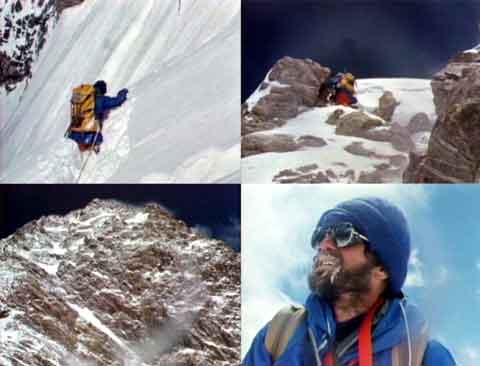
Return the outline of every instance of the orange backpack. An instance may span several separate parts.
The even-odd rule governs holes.
[[[73,89],[71,101],[71,121],[69,130],[79,132],[96,132],[100,131],[100,126],[95,117],[95,101],[96,93],[93,85],[85,84]]]

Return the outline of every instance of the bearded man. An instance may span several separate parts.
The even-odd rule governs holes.
[[[438,342],[429,338],[426,323],[417,308],[407,302],[401,290],[405,281],[410,253],[410,235],[404,214],[395,206],[383,199],[367,197],[350,200],[339,204],[322,215],[312,235],[311,244],[316,250],[311,273],[308,279],[311,292],[304,307],[290,306],[278,312],[274,317],[257,335],[243,362],[243,366],[435,366],[452,366],[457,365],[449,351]]]

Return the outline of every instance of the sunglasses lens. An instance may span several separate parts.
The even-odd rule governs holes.
[[[348,246],[351,242],[352,235],[352,231],[347,229],[342,229],[344,230],[337,230],[335,233],[335,239],[337,246],[341,248],[344,247]]]
[[[324,239],[329,229],[324,227],[318,226],[313,236],[312,241],[312,247],[315,247],[319,245]]]
[[[354,230],[352,225],[348,223],[342,223],[344,224],[340,224],[335,227],[335,239],[337,246],[341,248],[350,245],[352,240]]]

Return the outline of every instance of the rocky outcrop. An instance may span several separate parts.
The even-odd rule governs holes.
[[[479,182],[480,176],[480,53],[464,53],[452,59],[447,66],[434,76],[431,84],[434,95],[434,101],[438,118],[433,129],[426,154],[422,156],[416,156],[405,173],[404,182],[427,183],[448,183]]]
[[[295,151],[305,147],[321,147],[327,144],[324,139],[315,136],[307,135],[301,136],[296,139],[290,135],[282,134],[251,134],[244,137],[242,141],[242,157],[244,157],[269,152],[284,152]]]
[[[403,173],[403,182],[408,183],[416,183],[416,176],[418,173],[421,164],[423,159],[425,159],[425,153],[411,152],[409,154],[409,162],[404,172]]]
[[[75,6],[80,4],[84,2],[84,0],[56,0],[56,9],[58,14],[60,14],[67,8]]]
[[[390,122],[397,106],[400,104],[394,97],[392,91],[385,91],[383,95],[379,98],[379,106],[373,113],[381,118],[386,121]]]
[[[273,129],[279,127],[280,127],[286,123],[286,121],[282,119],[275,118],[272,120],[266,121],[261,117],[253,113],[248,112],[248,106],[244,103],[241,108],[242,117],[241,118],[242,122],[241,129],[241,135],[244,136],[255,132]]]
[[[353,169],[349,169],[345,163],[339,162],[332,164],[342,168],[335,171],[329,168],[323,169],[317,164],[312,164],[301,166],[297,168],[284,169],[274,176],[273,183],[306,183],[310,184],[315,183],[388,183],[399,181],[408,162],[407,158],[404,154],[390,155],[382,155],[365,147],[363,143],[356,141],[346,146],[344,150],[351,154],[377,160],[380,162],[376,164],[372,164],[372,167],[364,171],[357,172]]]
[[[0,359],[5,366],[21,364],[63,366],[83,365],[112,366],[134,365],[151,366],[185,366],[206,365],[225,366],[240,363],[240,255],[220,241],[201,237],[158,205],[150,204],[143,207],[134,207],[119,202],[95,200],[85,208],[62,216],[44,217],[28,224],[6,239],[0,240],[1,271],[0,293],[2,332]]]
[[[397,123],[393,123],[390,128],[392,133],[391,140],[392,146],[397,150],[403,152],[409,152],[415,149],[415,145],[411,138],[411,134],[407,128]]]
[[[345,111],[342,109],[336,109],[335,111],[330,114],[325,122],[327,124],[331,125],[336,126],[339,120],[345,115]]]
[[[335,123],[336,127],[335,132],[337,135],[352,136],[363,137],[366,131],[376,127],[382,126],[384,122],[378,118],[373,117],[365,113],[361,112],[354,112],[350,113],[341,115]],[[331,120],[330,123],[334,123]]]
[[[54,0],[49,0],[33,1],[31,8],[24,9],[24,5],[18,1],[7,0],[4,7],[0,11],[0,17],[3,18],[4,26],[0,34],[0,86],[4,85],[8,91],[13,90],[18,82],[31,77],[32,65],[34,61],[45,44],[48,32],[53,27],[57,13]]]
[[[14,85],[19,82],[22,81],[25,76],[25,70],[19,67],[16,61],[10,58],[4,53],[0,53],[0,85],[5,85],[6,91],[11,91],[14,89]]]
[[[425,113],[419,114],[414,117],[408,127],[404,127],[397,123],[393,123],[385,126],[381,120],[373,117],[363,112],[354,112],[346,114],[343,110],[337,108],[329,117],[325,123],[336,126],[335,134],[342,135],[360,137],[375,141],[390,142],[395,149],[401,152],[409,152],[415,150],[415,145],[411,138],[414,133],[427,130],[429,125],[428,122],[429,120]]]
[[[285,184],[296,183],[300,184],[303,183],[309,184],[320,183],[330,183],[333,179],[337,178],[332,170],[328,170],[326,173],[322,172],[317,164],[310,164],[294,169],[286,169],[279,172],[273,179],[273,183],[281,183]]]
[[[414,115],[409,122],[407,126],[408,133],[412,135],[413,134],[420,132],[427,131],[431,131],[433,127],[433,123],[430,120],[430,119],[426,113],[421,112]]]
[[[369,158],[385,160],[385,163],[382,163],[374,165],[372,170],[361,172],[358,178],[358,183],[386,183],[396,181],[407,164],[407,159],[403,154],[393,155],[381,155],[364,147],[363,142],[353,142],[344,148],[345,150],[354,155],[364,156]]]
[[[401,152],[409,152],[415,149],[415,145],[407,128],[404,127],[395,122],[390,125],[380,128],[367,130],[360,136],[370,140],[377,141],[386,142],[390,142],[395,149]]]
[[[59,16],[64,9],[81,3],[85,0],[32,0],[28,6],[23,2],[16,0],[6,0],[4,6],[0,8],[0,18],[3,19],[3,26],[0,32],[0,87],[4,86],[8,92],[14,90],[16,85],[24,80],[32,77],[32,66],[46,42],[48,33],[53,29]]]
[[[270,135],[264,134],[256,134],[254,135],[248,135],[243,138],[242,143],[242,157],[245,157],[258,154],[269,152],[282,152],[295,151],[300,147],[295,143],[293,136],[282,134],[274,134]]]
[[[253,128],[243,126],[253,124],[250,122],[255,121],[257,126],[257,132],[264,124],[266,129],[273,128],[270,126],[279,124],[274,121],[283,121],[295,117],[304,109],[313,107],[317,104],[319,95],[319,90],[330,75],[330,69],[325,67],[310,59],[296,59],[289,57],[284,57],[275,64],[256,92],[256,100],[251,107],[247,100],[247,110],[242,116],[242,133],[249,133]]]
[[[325,140],[323,138],[311,135],[302,135],[304,136],[300,136],[297,140],[297,144],[303,147],[322,147],[326,145],[327,144]]]

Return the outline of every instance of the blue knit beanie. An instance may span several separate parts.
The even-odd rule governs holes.
[[[107,92],[107,85],[105,81],[103,80],[99,80],[95,82],[94,87],[100,94],[105,95]]]
[[[401,289],[405,281],[410,253],[410,237],[407,222],[403,213],[395,206],[384,199],[371,197],[355,199],[340,203],[334,208],[325,212],[321,217],[312,237],[312,241],[315,241],[316,232],[319,227],[326,227],[345,222],[351,223],[359,233],[367,237],[369,241],[369,249],[375,252],[388,273],[390,277],[390,289],[396,294],[401,293]],[[313,245],[317,244],[312,242]]]

